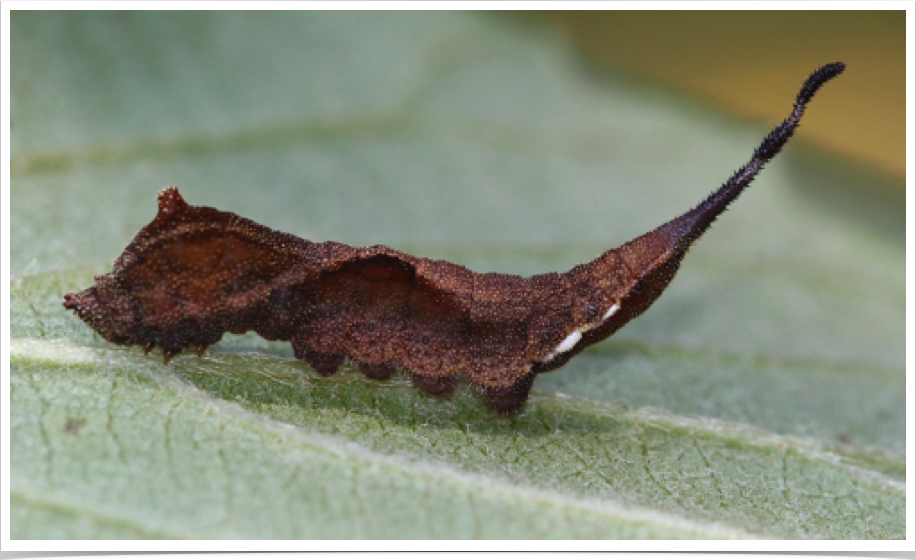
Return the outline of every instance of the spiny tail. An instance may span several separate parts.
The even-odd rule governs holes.
[[[807,105],[821,86],[843,72],[846,66],[844,62],[835,62],[826,65],[813,72],[805,82],[798,94],[792,111],[789,116],[768,135],[757,148],[749,162],[733,174],[727,182],[695,208],[658,229],[666,229],[670,238],[675,244],[675,252],[685,250],[708,229],[712,223],[741,193],[751,182],[766,163],[776,156],[791,137],[798,126]]]

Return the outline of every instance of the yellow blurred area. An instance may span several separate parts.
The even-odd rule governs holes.
[[[906,51],[906,13],[902,11],[587,11],[541,12],[537,13],[568,30],[581,51],[600,64],[689,91],[743,117],[773,124],[784,118],[800,85],[812,70],[827,62],[844,61],[849,65],[843,76],[810,107],[798,135],[873,168],[901,178],[906,174]]]

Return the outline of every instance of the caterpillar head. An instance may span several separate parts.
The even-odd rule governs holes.
[[[73,310],[79,318],[89,325],[106,340],[118,344],[131,344],[135,342],[136,336],[142,325],[129,294],[110,273],[95,278],[95,283],[90,287],[80,292],[65,295],[63,301],[64,308]]]

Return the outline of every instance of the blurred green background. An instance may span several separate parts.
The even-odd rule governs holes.
[[[785,116],[784,91],[799,82],[799,76],[824,63],[837,60],[848,63],[842,92],[822,102],[824,111],[806,118],[798,136],[899,178],[896,188],[903,189],[906,170],[905,131],[906,11],[743,11],[632,11],[610,12],[573,11],[540,13],[539,16],[560,26],[569,33],[573,41],[591,61],[687,92],[743,117],[770,123]]]

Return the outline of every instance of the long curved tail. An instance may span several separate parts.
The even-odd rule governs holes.
[[[847,66],[842,62],[834,62],[823,66],[812,73],[805,82],[797,95],[792,112],[782,123],[773,129],[756,149],[750,161],[733,174],[726,183],[693,209],[659,228],[659,230],[667,230],[670,239],[675,240],[674,252],[685,250],[708,229],[712,223],[741,193],[751,182],[768,161],[775,157],[791,137],[798,126],[807,105],[821,86],[842,73]]]

